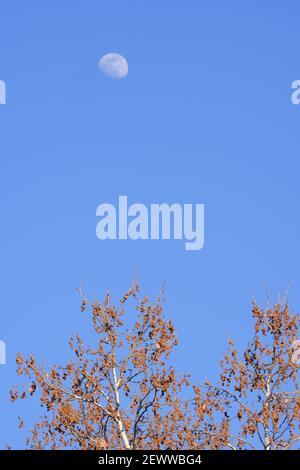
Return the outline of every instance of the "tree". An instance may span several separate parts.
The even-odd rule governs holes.
[[[25,362],[21,355],[17,355],[18,374],[28,376],[30,383],[29,390],[11,390],[11,400],[22,399],[39,391],[41,404],[46,411],[45,415],[36,423],[27,442],[30,447],[36,449],[50,448],[55,449],[67,448],[90,449],[149,449],[180,446],[177,427],[179,422],[184,422],[184,406],[180,398],[184,386],[188,384],[188,377],[177,375],[174,368],[168,365],[168,358],[177,341],[172,322],[164,319],[161,295],[152,305],[147,297],[139,299],[139,287],[136,281],[122,299],[119,308],[112,307],[109,292],[101,306],[98,302],[90,302],[82,295],[81,311],[91,310],[93,328],[97,338],[96,345],[92,348],[85,346],[79,335],[72,338],[69,343],[74,356],[65,366],[55,366],[49,371],[43,370],[32,355]],[[131,300],[135,301],[137,314],[125,314],[125,305]]]
[[[216,385],[206,382],[206,391],[204,401],[204,412],[200,412],[201,421],[197,430],[203,446],[211,448],[251,449],[260,448],[266,450],[289,450],[300,440],[300,398],[297,377],[298,366],[297,353],[295,349],[297,333],[299,326],[299,317],[290,313],[288,303],[278,303],[272,308],[261,309],[254,301],[252,313],[254,320],[254,338],[240,356],[233,341],[229,340],[228,350],[221,362],[222,371],[220,377],[220,382]],[[197,410],[201,410],[200,398],[201,394],[201,388],[196,388],[196,394],[198,403]]]
[[[27,441],[28,448],[38,449],[156,449],[289,449],[294,448],[299,439],[300,401],[297,380],[297,364],[294,347],[300,318],[290,312],[288,304],[279,303],[272,308],[263,309],[253,303],[254,338],[240,356],[233,341],[229,340],[228,350],[221,362],[220,380],[217,384],[190,385],[189,374],[178,374],[170,362],[170,355],[177,342],[176,334],[172,322],[165,319],[162,292],[152,304],[147,297],[141,297],[138,283],[134,282],[117,307],[113,306],[108,292],[102,305],[98,302],[89,302],[83,294],[81,309],[84,314],[90,311],[96,339],[94,348],[85,345],[78,334],[69,341],[74,357],[63,366],[55,366],[45,371],[32,355],[25,360],[19,353],[16,358],[18,375],[28,377],[29,384],[11,390],[11,400],[24,399],[29,395],[38,395],[45,413],[35,424]],[[135,303],[136,313],[131,312]]]

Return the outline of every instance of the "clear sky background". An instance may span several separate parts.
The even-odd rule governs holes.
[[[267,294],[273,301],[290,286],[290,303],[295,310],[300,309],[299,202],[299,141],[300,107],[291,103],[291,83],[300,77],[300,1],[222,0],[99,0],[27,0],[0,0],[0,79],[7,83],[7,104],[0,107],[1,216],[0,309],[0,338],[7,343],[8,364],[0,367],[0,445],[24,446],[24,434],[17,429],[19,414],[27,424],[42,411],[34,400],[10,405],[8,398],[9,387],[18,382],[15,372],[15,352],[32,353],[51,364],[66,359],[68,336],[78,331],[88,338],[88,321],[79,310],[80,300],[75,289],[83,282],[89,298],[102,298],[109,286],[115,301],[127,289],[136,272],[146,292],[155,295],[166,280],[167,313],[174,321],[182,343],[174,358],[178,368],[191,371],[196,382],[216,375],[220,358],[229,334],[245,346],[250,334],[252,296],[265,303]],[[183,241],[101,241],[96,238],[96,206],[104,201],[116,204],[120,194],[128,195],[130,203],[204,203],[206,207],[205,248],[199,252],[185,252]],[[116,82],[100,74],[97,61],[107,52],[120,52],[129,60],[129,76]]]

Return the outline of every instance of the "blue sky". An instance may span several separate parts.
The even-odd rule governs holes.
[[[243,346],[249,337],[251,321],[250,311],[252,296],[265,303],[267,294],[274,300],[290,286],[290,303],[295,310],[300,307],[299,204],[299,137],[300,107],[291,104],[291,83],[300,77],[299,46],[300,2],[198,0],[130,1],[113,0],[15,1],[1,0],[0,5],[0,78],[7,84],[7,105],[0,106],[1,216],[1,309],[0,338],[7,344],[8,364],[0,367],[0,448],[8,443],[22,448],[25,436],[16,431],[18,414],[29,421],[41,411],[34,401],[12,405],[8,401],[9,385],[17,383],[14,359],[16,351],[35,354],[50,363],[62,361],[66,357],[68,336],[78,331],[88,338],[88,325],[79,310],[78,285],[84,284],[89,297],[103,298],[106,288],[110,287],[116,301],[137,274],[145,290],[153,296],[166,281],[167,313],[175,322],[182,343],[174,359],[178,368],[190,370],[196,382],[216,375],[219,360],[229,334]],[[205,248],[198,252],[186,252],[181,241],[99,241],[95,234],[97,205],[104,202],[116,203],[121,194],[127,194],[131,203],[205,203]],[[111,80],[100,74],[97,61],[107,52],[119,52],[129,60],[129,76],[123,80]]]

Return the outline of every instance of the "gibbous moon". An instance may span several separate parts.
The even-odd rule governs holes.
[[[108,53],[101,58],[99,62],[99,67],[102,73],[109,77],[113,79],[121,79],[125,78],[128,74],[128,64],[125,58],[121,55],[117,53]]]

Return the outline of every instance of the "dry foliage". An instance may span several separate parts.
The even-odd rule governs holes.
[[[97,338],[96,345],[92,348],[85,346],[78,334],[69,341],[74,356],[66,365],[44,370],[31,355],[26,361],[19,353],[16,360],[18,366],[17,374],[28,377],[29,382],[20,388],[14,388],[11,392],[11,400],[24,399],[29,395],[38,395],[45,414],[36,422],[27,439],[27,447],[35,449],[156,449],[292,449],[299,439],[300,399],[297,382],[297,366],[293,360],[293,346],[297,337],[298,317],[290,313],[288,305],[276,304],[274,308],[261,309],[257,304],[252,305],[255,325],[254,338],[243,353],[239,354],[232,339],[221,363],[220,382],[214,385],[208,382],[199,386],[190,386],[188,374],[179,375],[170,364],[169,356],[177,342],[173,324],[164,317],[161,296],[152,304],[147,297],[140,297],[139,285],[135,282],[123,298],[118,308],[112,305],[108,292],[102,306],[99,302],[90,302],[82,295],[81,311],[85,314],[91,313],[93,327]],[[136,304],[136,313],[132,313],[132,301]],[[24,424],[20,418],[20,428]]]
[[[252,312],[254,320],[254,338],[243,353],[239,354],[233,341],[229,340],[228,350],[221,362],[221,371],[219,384],[215,385],[206,382],[205,402],[205,412],[199,414],[200,422],[198,431],[203,447],[217,449],[230,448],[235,450],[240,449],[285,450],[291,449],[300,439],[300,398],[297,379],[298,367],[294,359],[294,346],[299,326],[299,317],[290,313],[288,304],[277,304],[272,308],[262,309],[254,302]],[[196,392],[198,405],[197,410],[201,409],[201,388],[195,388]]]

